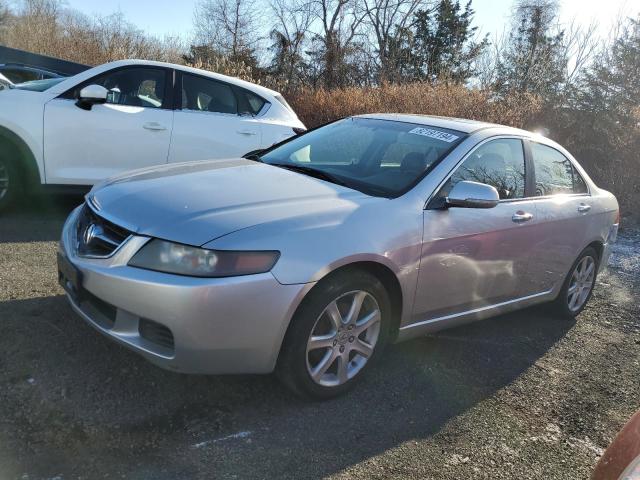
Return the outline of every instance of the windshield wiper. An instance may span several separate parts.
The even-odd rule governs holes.
[[[310,176],[336,184],[350,188],[353,188],[342,180],[335,176],[326,172],[307,166],[284,163],[269,163],[270,165],[290,170]]]

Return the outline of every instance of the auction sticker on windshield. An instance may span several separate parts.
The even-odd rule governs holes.
[[[441,140],[445,142],[449,143],[453,142],[459,138],[458,136],[449,133],[436,130],[429,128],[416,127],[407,133],[425,136]]]

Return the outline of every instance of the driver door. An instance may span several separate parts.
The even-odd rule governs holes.
[[[522,140],[517,138],[497,138],[482,144],[469,154],[448,179],[424,212],[424,229],[423,244],[414,312],[415,321],[434,321],[454,318],[470,312],[513,300],[531,294],[533,286],[528,276],[528,260],[536,241],[537,220],[535,216],[523,222],[521,213],[535,213],[534,204],[525,194],[526,180],[525,158]],[[495,208],[444,208],[444,199],[455,184],[463,179],[492,185],[498,190],[501,200]]]
[[[171,70],[157,67],[141,67],[135,66],[111,70],[81,84],[45,105],[44,118],[44,155],[47,184],[60,184],[91,185],[101,180],[129,170],[166,163],[168,155],[173,125],[173,111],[171,107]],[[96,83],[109,89],[107,101],[104,105],[95,105],[89,110],[78,108],[75,100],[82,87]]]

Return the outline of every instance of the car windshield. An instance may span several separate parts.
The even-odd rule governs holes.
[[[260,156],[261,161],[337,183],[372,195],[392,198],[403,194],[415,185],[465,137],[464,133],[453,130],[397,121],[355,117],[335,122],[295,138],[268,151]]]
[[[60,78],[55,78],[40,80],[35,80],[17,84],[12,86],[12,88],[31,91],[42,92],[67,79],[61,76]]]

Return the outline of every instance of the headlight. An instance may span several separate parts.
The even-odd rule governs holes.
[[[154,239],[143,246],[129,262],[130,266],[151,270],[181,275],[199,277],[223,277],[255,274],[267,272],[272,269],[279,257],[279,251],[223,251],[211,250]]]

